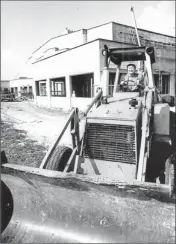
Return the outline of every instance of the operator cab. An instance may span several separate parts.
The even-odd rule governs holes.
[[[147,75],[143,70],[145,69],[141,68],[137,69],[136,67],[140,64],[139,63],[135,63],[129,62],[131,63],[122,62],[120,69],[125,69],[127,70],[125,74],[123,74],[119,75],[119,70],[116,75],[117,75],[116,79],[118,79],[117,85],[116,89],[114,93],[118,93],[119,96],[119,93],[132,93],[132,95],[137,95],[133,93],[137,93],[139,96],[143,96],[144,92],[145,84],[147,76]],[[141,61],[140,66],[144,64]]]
[[[117,65],[116,75],[114,85],[113,95],[114,97],[119,96],[117,97],[121,96],[120,93],[121,93],[125,94],[123,93],[128,93],[127,98],[130,92],[132,96],[143,96],[144,94],[144,90],[146,86],[151,87],[153,86],[153,81],[151,85],[150,83],[149,85],[149,76],[148,72],[151,73],[149,69],[149,63],[151,64],[155,62],[154,49],[153,47],[148,47],[122,48],[115,48],[107,49],[109,48],[105,45],[104,47],[103,54],[105,57],[105,67],[109,67],[109,61]],[[127,73],[120,76],[120,70],[122,69],[126,69]],[[107,96],[108,94],[105,91],[104,95]]]

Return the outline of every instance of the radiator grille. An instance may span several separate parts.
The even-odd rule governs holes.
[[[102,124],[92,123],[88,123],[86,127],[83,151],[84,157],[86,157],[103,160],[119,162],[124,163],[135,164],[136,160],[135,155],[136,155],[135,148],[135,133],[134,128],[133,126],[125,125]]]

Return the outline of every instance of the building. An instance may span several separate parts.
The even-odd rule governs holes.
[[[69,31],[65,34],[51,39],[35,51],[29,59],[32,67],[30,75],[33,79],[34,100],[37,105],[42,106],[68,109],[72,107],[78,107],[83,110],[89,104],[91,99],[94,95],[97,88],[100,84],[103,67],[103,59],[102,50],[105,44],[110,48],[123,47],[130,47],[138,45],[134,27],[120,24],[114,22],[110,22],[105,24],[88,29],[84,29],[76,31]],[[156,86],[160,89],[162,94],[170,94],[175,96],[175,37],[152,32],[146,30],[138,29],[141,45],[151,45],[155,47],[156,62],[153,66],[154,78]],[[112,63],[110,66],[109,79],[109,93],[112,94],[113,84],[116,68]],[[122,66],[121,73],[125,73],[125,67]]]
[[[3,93],[9,93],[10,89],[10,81],[8,80],[1,80],[0,92]]]
[[[11,92],[15,94],[15,97],[18,97],[25,96],[32,99],[33,97],[33,87],[32,89],[33,79],[31,78],[24,77],[20,77],[16,79],[10,81],[10,86]]]

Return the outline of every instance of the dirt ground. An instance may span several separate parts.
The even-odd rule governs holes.
[[[25,101],[21,102],[1,102],[1,118],[3,122],[8,122],[13,123],[15,129],[24,130],[27,132],[27,136],[28,138],[36,141],[43,146],[48,147],[59,134],[70,111],[64,112],[61,110],[51,110],[43,108],[36,107],[33,101]],[[69,145],[71,142],[69,132],[69,130],[67,130],[61,143]]]
[[[38,167],[42,161],[46,151],[46,147],[38,144],[38,142],[28,138],[27,136],[27,132],[24,130],[19,130],[14,128],[12,123],[10,122],[1,122],[1,150],[4,150],[6,154],[7,160],[8,158],[8,163],[24,165],[34,167]]]
[[[21,102],[1,102],[1,150],[5,150],[9,163],[14,163],[29,166],[38,166],[41,162],[48,148],[51,144],[57,137],[59,134],[69,113],[69,111],[64,112],[60,110],[49,110],[42,108],[36,107],[32,101],[25,101]],[[70,145],[71,147],[71,139],[69,131],[69,127],[64,136],[62,140],[61,139],[61,144]]]

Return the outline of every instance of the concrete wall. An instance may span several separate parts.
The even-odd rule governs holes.
[[[174,70],[175,72],[175,52],[174,50],[170,50],[162,49],[155,48],[155,54],[156,62],[153,66],[153,68],[158,70],[159,68],[162,71],[167,71],[165,72],[173,73]]]
[[[80,111],[84,111],[91,102],[92,100],[92,98],[82,98],[74,97],[58,97],[40,96],[36,96],[35,98],[35,102],[38,106],[42,107],[55,108],[61,108],[64,110],[68,110],[73,107],[75,107],[79,108]]]
[[[50,107],[53,108],[64,108],[62,109],[66,110],[70,109],[70,98],[68,97],[51,97],[50,100]]]
[[[64,76],[68,74],[71,75],[84,74],[96,71],[99,67],[99,64],[97,59],[98,49],[98,42],[95,41],[86,45],[80,46],[79,48],[75,48],[69,51],[63,53],[33,64],[33,76],[35,80],[40,79],[47,78],[45,77],[51,78],[60,77]]]
[[[132,43],[137,45],[138,44],[134,27],[127,26],[118,24],[119,23],[113,23],[113,40],[120,41],[126,43]],[[144,40],[152,40],[156,42],[160,42],[165,43],[175,44],[175,38],[173,37],[168,36],[152,32],[145,30],[138,29],[139,39],[140,37],[141,43],[143,46],[145,42]]]
[[[58,97],[40,96],[36,96],[35,98],[35,102],[38,106],[42,107],[55,108],[61,108],[64,110],[68,110],[72,107],[78,107],[80,111],[81,111],[85,110],[90,103],[92,99],[93,98],[87,98],[69,97]]]
[[[67,97],[57,97],[41,96],[36,96],[35,98],[35,102],[38,106],[42,107],[53,108],[61,108],[65,110],[69,110],[70,108],[70,99]]]
[[[96,39],[99,38],[111,40],[113,40],[112,29],[112,23],[110,23],[100,26],[90,29],[87,30],[87,40],[88,42]]]
[[[50,105],[50,102],[49,97],[45,96],[36,96],[35,98],[35,102],[38,106],[43,107],[48,107],[49,109]]]

